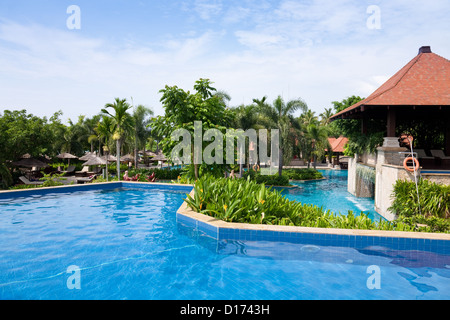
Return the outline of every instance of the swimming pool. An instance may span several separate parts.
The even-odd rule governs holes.
[[[374,198],[358,198],[348,192],[347,190],[348,170],[319,170],[326,179],[322,180],[301,182],[292,182],[290,183],[298,188],[284,189],[282,193],[289,199],[301,202],[307,204],[312,204],[338,214],[346,215],[349,210],[358,216],[362,211],[370,217],[373,221],[386,220],[374,210]]]
[[[278,235],[278,242],[266,237],[256,240],[239,236],[213,237],[176,216],[176,212],[190,188],[121,183],[106,185],[97,190],[71,189],[60,188],[56,191],[36,191],[15,196],[2,196],[0,202],[0,299],[66,299],[107,300],[111,299],[192,300],[287,300],[312,299],[450,299],[450,251],[446,241],[420,251],[416,248],[400,250],[391,246],[393,239],[388,239],[383,243],[359,241],[361,247],[347,246],[342,242],[329,238],[334,245],[325,245],[320,235],[293,241]]]

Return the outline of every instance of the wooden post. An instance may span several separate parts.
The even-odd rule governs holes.
[[[367,120],[365,116],[363,116],[361,120],[361,133],[362,135],[366,135],[367,133]]]
[[[387,120],[387,137],[396,137],[396,113],[394,108],[390,107],[388,107]]]

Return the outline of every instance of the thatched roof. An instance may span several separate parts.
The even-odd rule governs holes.
[[[32,158],[24,158],[20,160],[12,163],[15,166],[20,167],[33,168],[31,167],[44,168],[49,166],[45,163],[39,160]]]
[[[63,154],[59,154],[57,157],[57,158],[62,159],[78,159],[78,157],[69,153],[61,153]]]
[[[94,157],[96,157],[96,153],[94,151],[93,153],[89,152],[87,153],[83,156],[79,158],[79,160],[86,161]]]
[[[90,166],[105,165],[107,164],[106,160],[102,159],[101,157],[93,156],[87,162],[83,163],[83,166]]]

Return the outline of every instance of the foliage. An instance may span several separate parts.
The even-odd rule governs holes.
[[[251,170],[244,172],[243,177],[244,179],[248,179],[257,183],[262,184],[273,186],[289,186],[289,177],[283,174],[282,176],[277,175],[279,174],[271,175],[263,175],[259,172],[260,171],[256,172],[252,170]]]
[[[393,222],[398,225],[399,224],[407,225],[411,229],[418,232],[445,233],[450,233],[450,220],[448,219],[441,218],[434,216],[427,217],[420,215],[413,215],[415,216],[408,217],[402,216]]]
[[[314,169],[310,168],[307,168],[303,169],[287,169],[283,171],[283,175],[287,175],[289,179],[294,180],[311,180],[322,179],[323,177],[322,173]]]
[[[127,135],[131,134],[134,124],[133,119],[128,112],[131,107],[126,101],[126,99],[122,99],[116,98],[114,103],[110,103],[106,104],[105,108],[101,110],[103,114],[112,118],[114,127],[114,132],[112,137],[116,142],[117,171],[117,175],[120,181],[120,163],[121,147],[123,142]],[[108,109],[114,110],[114,114],[110,113]]]
[[[158,136],[162,137],[160,144],[164,153],[167,157],[171,157],[172,149],[180,142],[171,140],[171,133],[178,129],[183,129],[187,130],[191,133],[192,145],[191,159],[194,160],[193,152],[194,138],[194,121],[202,121],[202,136],[205,131],[209,129],[216,129],[225,134],[226,127],[231,121],[231,113],[227,110],[223,99],[220,95],[216,95],[217,90],[211,86],[212,82],[208,79],[201,79],[196,81],[194,87],[195,93],[189,92],[175,86],[167,86],[160,91],[163,95],[161,99],[165,112],[164,116],[155,117],[152,127]],[[198,165],[193,165],[194,174],[197,179],[200,174]]]
[[[152,168],[154,169],[135,169],[129,170],[128,175],[131,176],[139,175],[140,177],[139,181],[143,182],[147,182],[146,178],[154,173],[157,180],[176,180],[182,175],[183,169],[173,169],[169,170],[165,169],[156,169]]]
[[[292,159],[292,149],[295,142],[291,139],[289,139],[291,131],[296,124],[293,115],[295,111],[300,110],[307,111],[307,104],[301,99],[296,99],[285,102],[281,96],[278,96],[271,105],[266,102],[267,97],[263,97],[261,100],[255,99],[253,101],[257,106],[258,110],[265,118],[266,123],[268,123],[271,129],[278,129],[280,133],[280,144],[278,164],[279,168],[278,174],[281,178],[282,173],[283,161],[286,162]]]
[[[330,125],[331,135],[336,136],[344,136],[348,138],[349,142],[347,146],[345,146],[345,155],[352,156],[355,154],[362,154],[366,152],[372,153],[375,152],[377,147],[382,144],[386,131],[386,121],[378,119],[366,119],[366,126],[367,134],[361,134],[361,120],[357,119],[341,119],[333,121]],[[333,103],[336,113],[344,110],[365,99],[358,96],[351,96],[339,102],[335,101]]]
[[[194,183],[194,196],[187,195],[186,202],[192,210],[229,222],[234,222],[256,224],[283,225],[326,228],[339,228],[362,229],[394,230],[396,226],[386,221],[374,222],[364,214],[356,215],[351,212],[346,216],[337,215],[316,206],[303,204],[295,201],[291,201],[284,197],[280,192],[248,179],[217,179],[209,176],[204,176]],[[400,225],[401,230],[413,230],[406,225]]]
[[[45,182],[42,184],[42,187],[48,187],[59,186],[64,185],[63,181],[67,179],[63,177],[64,175],[64,173],[60,174],[46,174],[43,172],[42,171],[43,176],[40,180]]]
[[[448,219],[450,216],[450,186],[437,184],[424,179],[419,179],[418,184],[419,195],[420,203],[418,200],[417,192],[415,182],[411,182],[403,180],[398,180],[394,186],[393,195],[393,202],[390,210],[399,217],[412,217],[418,215],[426,217],[435,217]]]

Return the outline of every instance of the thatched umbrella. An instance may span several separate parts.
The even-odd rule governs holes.
[[[84,163],[83,162],[83,166],[100,166],[105,165],[106,169],[106,178],[108,182],[108,164],[106,160],[101,157],[95,156],[94,156]]]
[[[157,155],[150,160],[153,161],[160,161],[161,163],[161,169],[162,167],[162,163],[166,161],[167,161],[166,157],[161,153]]]
[[[57,156],[57,158],[62,159],[68,159],[68,165],[70,165],[70,160],[73,159],[78,159],[78,157],[69,153],[62,153]]]
[[[92,158],[96,156],[96,153],[94,152],[90,153],[92,152],[87,152],[84,156],[80,157],[79,160],[84,161],[90,160]]]
[[[160,154],[159,154],[152,158],[151,161],[167,161],[167,159],[162,153]]]
[[[107,155],[109,156],[104,156],[100,157],[104,160],[108,159],[106,160],[109,162],[113,162],[117,161],[117,158],[116,157],[112,155]]]
[[[45,168],[49,166],[45,163],[39,160],[32,158],[24,158],[20,160],[12,163],[13,165],[18,167],[33,168],[33,167],[40,168]]]
[[[84,163],[83,162],[83,166],[89,166],[106,165],[107,163],[107,161],[100,157],[94,156],[89,159],[89,160]]]
[[[128,162],[133,161],[135,160],[133,155],[129,154],[126,155],[122,156],[121,155],[120,161],[124,162]]]

